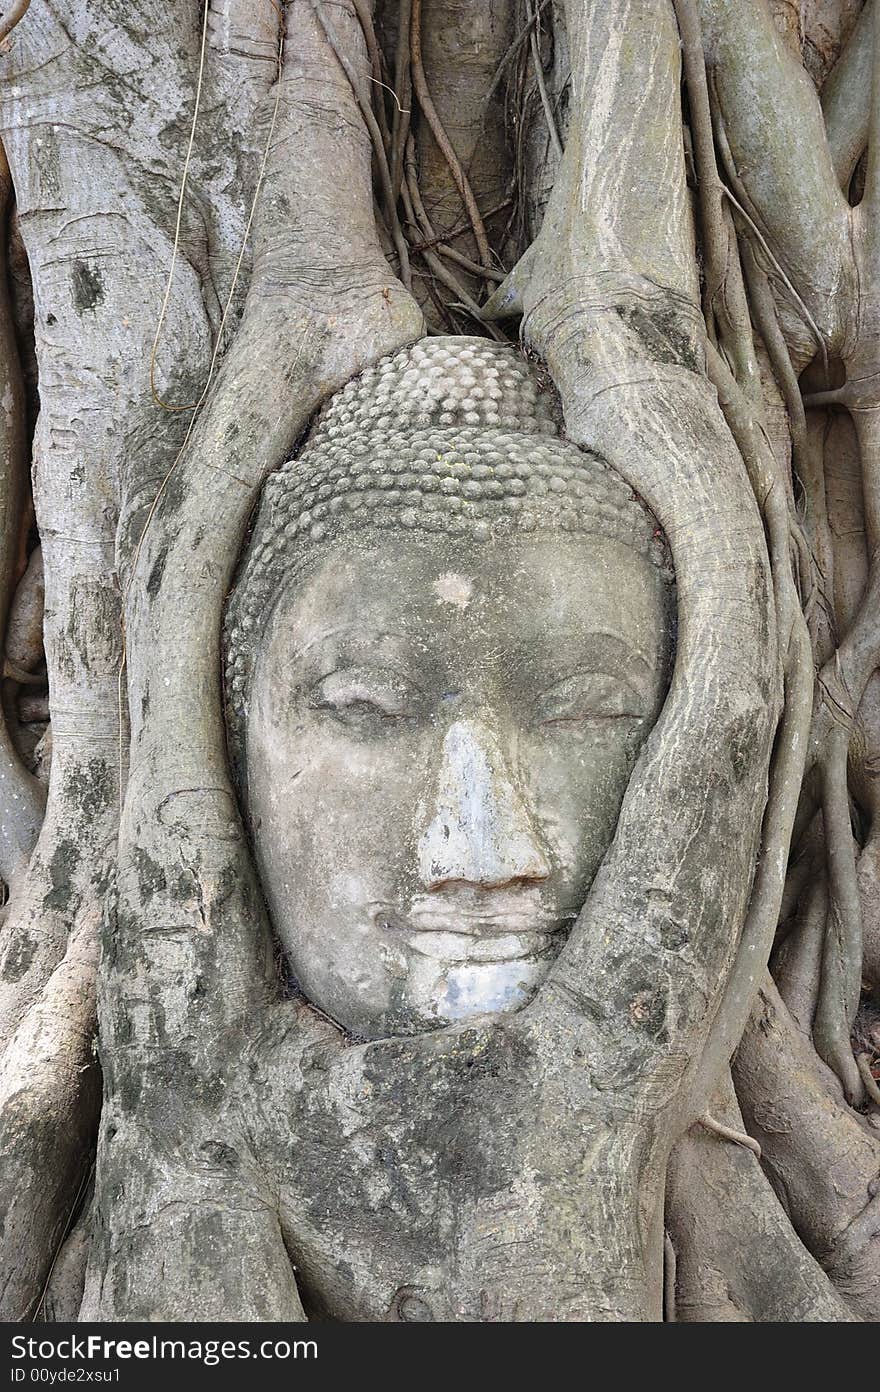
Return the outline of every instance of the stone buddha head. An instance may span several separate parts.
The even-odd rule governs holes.
[[[346,386],[323,410],[301,452],[268,478],[226,615],[226,697],[231,750],[271,918],[298,986],[309,1001],[361,1039],[418,1032],[475,1015],[514,1010],[529,1001],[564,942],[611,840],[636,758],[663,705],[674,646],[674,594],[665,541],[646,506],[604,461],[560,438],[556,398],[518,351],[480,338],[430,338],[387,358]]]

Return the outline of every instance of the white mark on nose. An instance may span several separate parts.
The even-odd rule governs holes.
[[[476,720],[455,721],[446,734],[433,804],[433,816],[418,845],[420,878],[428,890],[450,881],[500,887],[513,881],[545,879],[551,871],[536,828],[513,781],[496,738],[488,726]]]

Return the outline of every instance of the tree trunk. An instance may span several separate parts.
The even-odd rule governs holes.
[[[880,1315],[880,569],[880,77],[880,6],[855,0],[474,0],[465,8],[445,0],[139,0],[47,0],[21,10],[0,46],[0,187],[4,232],[0,279],[0,617],[6,635],[0,732],[0,1186],[1,1318],[14,1320],[870,1320]],[[671,685],[623,794],[614,834],[560,954],[525,1008],[399,1038],[355,1039],[293,987],[254,861],[254,827],[230,753],[220,651],[225,608],[265,485],[300,448],[319,410],[386,356],[445,335],[493,340],[529,369],[561,409],[561,440],[602,461],[652,514],[674,566],[678,634]]]

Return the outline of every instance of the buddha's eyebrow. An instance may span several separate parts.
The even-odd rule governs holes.
[[[617,634],[602,630],[595,630],[578,636],[576,641],[584,656],[584,660],[574,665],[568,675],[602,669],[591,664],[610,664],[608,669],[610,675],[619,674],[624,678],[641,678],[649,689],[655,675],[657,663]],[[534,662],[536,653],[535,644],[521,644],[509,652],[509,657],[515,662]],[[556,655],[559,650],[558,642],[551,639],[553,659],[545,663],[547,670],[554,668],[554,680],[563,680],[564,676],[555,676],[560,667]],[[569,639],[565,644],[566,649],[565,656],[569,657],[573,640]],[[548,650],[543,647],[537,650],[539,658],[543,658]]]
[[[624,662],[637,664],[646,676],[653,676],[656,664],[647,656],[618,635],[605,631],[595,631],[585,635],[585,643],[590,645],[590,652],[594,644],[598,652],[602,654],[608,653],[619,658]]]
[[[388,639],[411,644],[412,637],[383,628],[381,631],[365,629],[361,626],[348,623],[341,625],[323,628],[314,634],[304,643],[296,645],[296,656],[306,656],[315,648],[328,641],[340,640],[361,648],[376,641]]]
[[[615,664],[592,662],[551,674],[547,674],[548,680],[540,694],[545,696],[559,687],[579,678],[586,683],[593,679],[609,678],[628,692],[631,697],[638,701],[649,701],[651,694],[650,683],[639,674],[629,671],[625,673]]]

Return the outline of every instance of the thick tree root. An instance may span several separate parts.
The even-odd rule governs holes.
[[[748,1149],[707,1133],[704,1122],[687,1133],[675,1149],[669,1167],[666,1222],[676,1251],[675,1317],[677,1321],[850,1322],[859,1320],[798,1238],[755,1157]],[[729,1081],[712,1104],[725,1118],[724,1133],[741,1131],[742,1123]]]
[[[100,1099],[100,1076],[94,1051],[94,1000],[98,950],[97,921],[82,926],[71,940],[67,953],[52,975],[38,1003],[31,1008],[9,1044],[0,1066],[0,1216],[0,1320],[17,1321],[33,1317],[59,1244],[64,1240],[80,1184],[90,1165]]]
[[[794,1024],[768,974],[734,1060],[733,1077],[748,1130],[761,1142],[764,1166],[799,1236],[829,1274],[857,1313],[864,1319],[880,1318],[880,1243],[874,1199],[880,1168],[880,1137],[833,1092],[835,1080]]]

